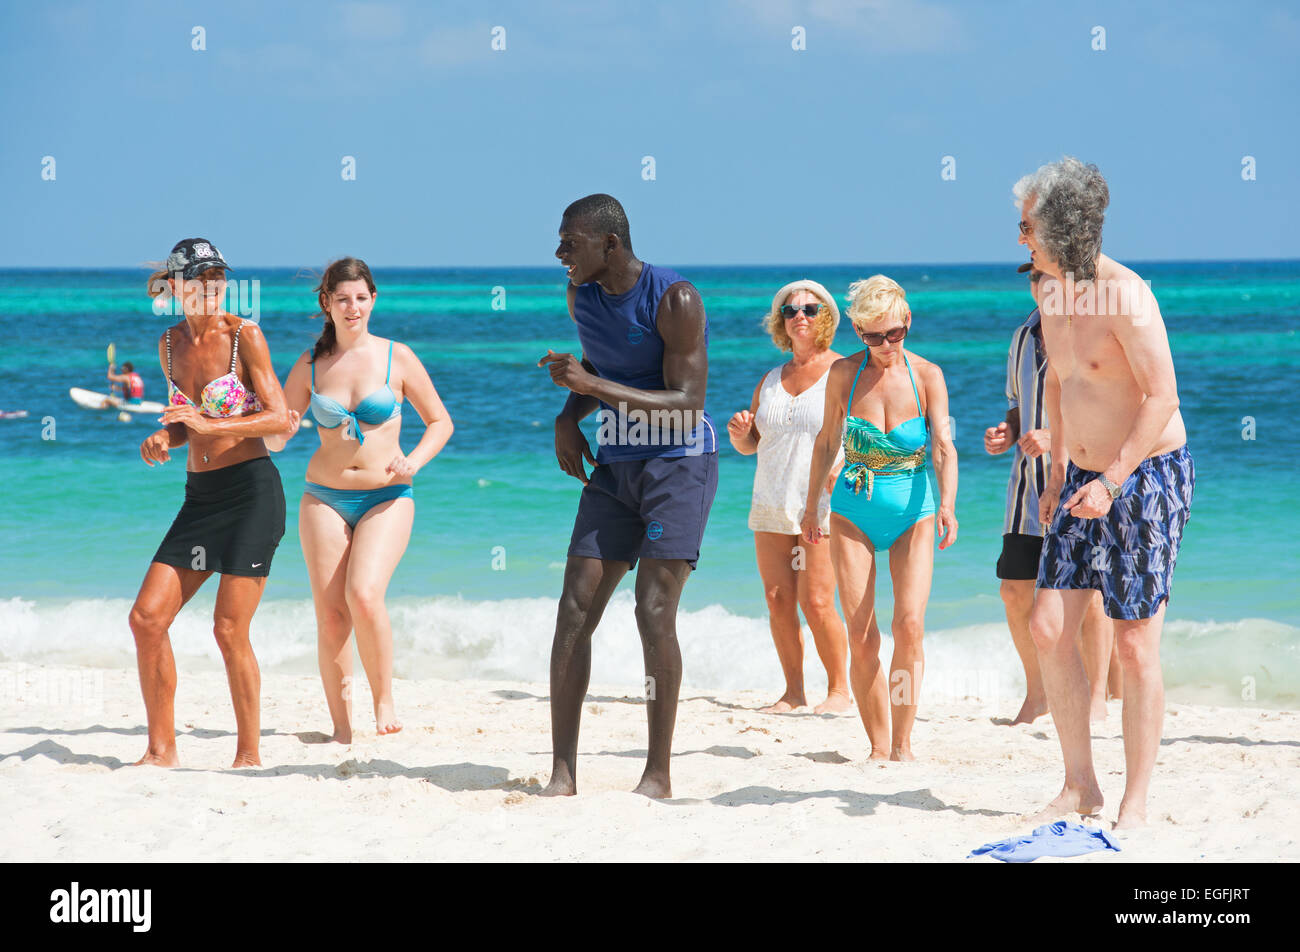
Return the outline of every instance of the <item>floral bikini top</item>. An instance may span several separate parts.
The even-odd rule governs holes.
[[[875,474],[916,472],[926,466],[926,452],[929,441],[929,423],[922,413],[914,377],[905,351],[903,356],[913,388],[919,415],[899,424],[886,433],[864,418],[847,415],[843,443],[846,464],[842,476],[846,485],[851,486],[856,494],[866,487],[868,501],[872,498]],[[859,367],[850,390],[847,407],[851,408],[854,391],[862,370],[870,360],[868,351]]]
[[[235,371],[240,333],[246,321],[241,321],[235,332],[229,373],[211,381],[202,390],[200,403],[196,404],[177,387],[172,379],[171,368],[172,361],[170,335],[171,328],[166,331],[167,371],[169,390],[169,406],[194,406],[207,416],[222,418],[261,411],[263,407],[257,395],[243,385]]]

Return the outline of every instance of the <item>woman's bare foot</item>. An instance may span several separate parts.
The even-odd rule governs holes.
[[[1104,722],[1108,714],[1107,706],[1104,700],[1094,699],[1090,707],[1090,723],[1097,723]]]
[[[1011,723],[1011,725],[1030,723],[1038,717],[1048,713],[1048,706],[1045,697],[1033,697],[1027,696],[1019,712]]]
[[[1031,816],[1026,816],[1026,823],[1039,824],[1053,820],[1067,813],[1077,813],[1082,816],[1098,816],[1104,803],[1103,796],[1095,781],[1086,787],[1077,787],[1065,786],[1060,794],[1043,809]]]
[[[403,726],[395,715],[394,704],[391,699],[378,702],[375,706],[376,728],[378,735],[385,735],[400,732]]]
[[[330,743],[338,743],[347,745],[352,743],[352,730],[350,725],[339,726],[335,725],[333,734],[330,738]]]
[[[260,755],[255,751],[251,752],[237,752],[236,756],[232,765],[232,769],[247,767],[261,767]]]
[[[890,756],[890,761],[905,762],[911,762],[915,760],[909,745],[897,747],[892,750]]]
[[[790,713],[799,708],[807,707],[805,695],[788,692],[780,700],[768,706],[759,709],[758,713]]]
[[[824,714],[836,714],[848,711],[853,707],[852,697],[848,693],[838,692],[833,692],[828,694],[827,698],[814,708],[814,713],[819,715]]]
[[[868,759],[871,761],[888,761],[890,758],[889,752],[882,748],[877,748],[873,747]]]
[[[151,749],[139,760],[132,765],[136,766],[178,767],[180,763],[176,748],[174,746],[162,752],[156,752]]]

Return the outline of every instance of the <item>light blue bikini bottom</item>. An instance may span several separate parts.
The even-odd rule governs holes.
[[[369,510],[382,503],[396,498],[409,497],[413,498],[413,490],[411,484],[397,484],[370,490],[344,490],[327,487],[310,482],[305,482],[306,492],[328,505],[341,516],[350,528],[354,528],[359,521]]]

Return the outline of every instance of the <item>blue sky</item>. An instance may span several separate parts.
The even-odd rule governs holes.
[[[1013,181],[1044,162],[1068,153],[1098,164],[1112,187],[1104,249],[1119,259],[1300,258],[1299,122],[1300,13],[1289,3],[954,3],[887,0],[703,0],[660,4],[579,0],[528,3],[60,2],[25,4],[0,0],[0,255],[0,266],[128,266],[162,258],[176,239],[196,234],[212,238],[235,265],[316,266],[350,253],[384,266],[549,265],[561,210],[580,195],[607,190],[625,202],[638,256],[676,264],[1016,261]],[[356,181],[340,176],[345,154],[356,157]],[[493,26],[505,27],[505,51],[491,50]],[[1255,157],[1256,180],[1242,181],[1243,156]],[[943,156],[955,159],[956,179],[941,178]],[[42,180],[43,157],[54,157],[55,180]],[[795,26],[805,30],[806,50],[791,49]],[[204,27],[206,50],[192,50],[195,26]],[[655,180],[642,179],[644,156],[654,156]],[[1105,28],[1105,51],[1092,49],[1097,26]]]

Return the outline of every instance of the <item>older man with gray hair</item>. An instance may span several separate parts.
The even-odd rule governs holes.
[[[1101,591],[1106,615],[1114,620],[1114,636],[1123,674],[1123,729],[1127,780],[1115,827],[1124,828],[1144,824],[1150,781],[1161,738],[1164,700],[1159,644],[1174,568],[1194,489],[1194,469],[1179,406],[1174,368],[1164,323],[1152,292],[1134,272],[1101,253],[1101,230],[1110,192],[1098,168],[1068,156],[1021,179],[1013,190],[1021,213],[1019,242],[1028,245],[1034,267],[1041,272],[1040,310],[1049,366],[1043,394],[1051,432],[1050,471],[1040,505],[1040,519],[1046,528],[1030,630],[1037,651],[1049,708],[1061,740],[1065,769],[1064,789],[1034,820],[1070,813],[1099,814],[1104,801],[1093,766],[1089,725],[1089,684],[1075,639],[1094,589]]]

